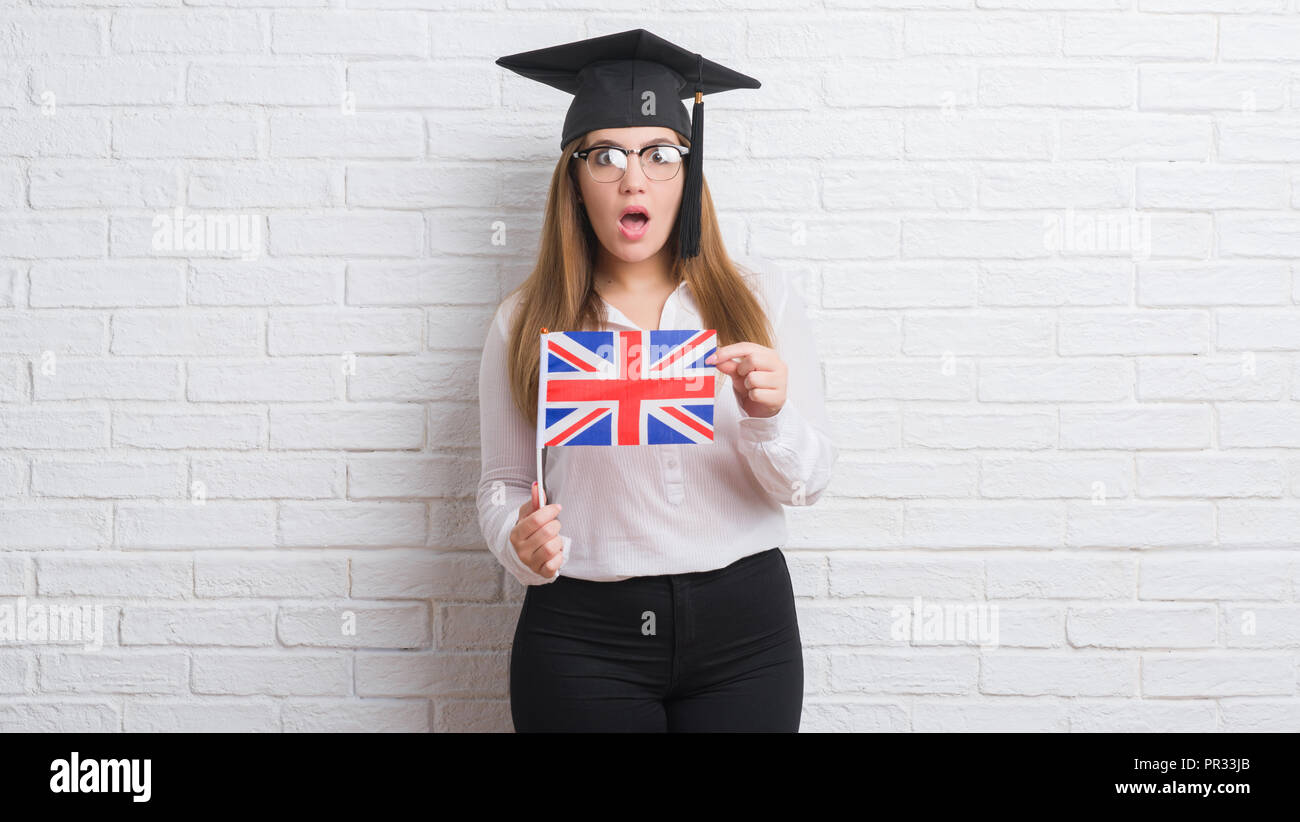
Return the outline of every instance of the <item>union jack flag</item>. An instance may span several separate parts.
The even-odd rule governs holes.
[[[672,329],[648,331],[576,331],[541,334],[537,447],[569,445],[627,445],[712,442],[716,368],[703,362],[716,348],[717,331]]]

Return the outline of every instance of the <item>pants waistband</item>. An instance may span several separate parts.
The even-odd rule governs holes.
[[[552,585],[561,584],[591,586],[622,586],[626,587],[667,582],[704,582],[716,577],[727,575],[742,568],[779,558],[781,547],[777,546],[742,557],[721,568],[700,571],[671,574],[634,576],[624,580],[612,581],[589,580],[561,575]]]

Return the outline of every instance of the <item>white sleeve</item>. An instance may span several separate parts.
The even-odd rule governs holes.
[[[784,284],[774,288],[780,295],[780,304],[773,316],[776,335],[775,347],[788,369],[787,399],[781,410],[771,418],[751,417],[740,407],[740,447],[758,481],[773,499],[785,505],[813,505],[827,487],[839,451],[830,436],[830,427],[825,407],[821,368],[805,303],[797,291],[777,275],[771,275]]]
[[[520,559],[508,537],[517,522],[519,508],[531,499],[532,484],[536,479],[536,434],[514,404],[509,387],[506,350],[507,346],[503,312],[500,307],[490,326],[484,346],[479,374],[480,449],[482,469],[477,495],[477,505],[480,528],[489,549],[502,565],[524,586],[553,583],[560,574],[548,578],[533,571]],[[561,535],[563,546],[562,568],[569,558],[571,538]]]

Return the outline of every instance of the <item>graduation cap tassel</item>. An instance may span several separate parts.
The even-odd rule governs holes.
[[[697,55],[698,63],[694,105],[692,110],[689,154],[687,158],[687,173],[680,212],[680,256],[686,258],[698,256],[701,230],[703,171],[702,167],[703,155],[703,55]]]

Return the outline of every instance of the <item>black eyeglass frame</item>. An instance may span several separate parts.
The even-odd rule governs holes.
[[[604,181],[596,179],[587,161],[590,152],[600,149],[612,149],[622,152],[626,158],[632,154],[637,154],[639,163],[643,160],[643,155],[646,150],[665,147],[675,148],[685,158],[690,152],[690,147],[665,142],[647,145],[639,149],[628,149],[620,146],[609,144],[598,144],[572,153],[572,158],[577,158],[582,160],[593,180],[597,182],[617,182],[622,179],[622,175],[617,180]],[[626,164],[623,170],[625,176],[628,167]],[[667,178],[670,180],[676,177],[676,172],[673,177]],[[679,168],[677,173],[681,173]],[[644,173],[644,165],[642,169]]]

